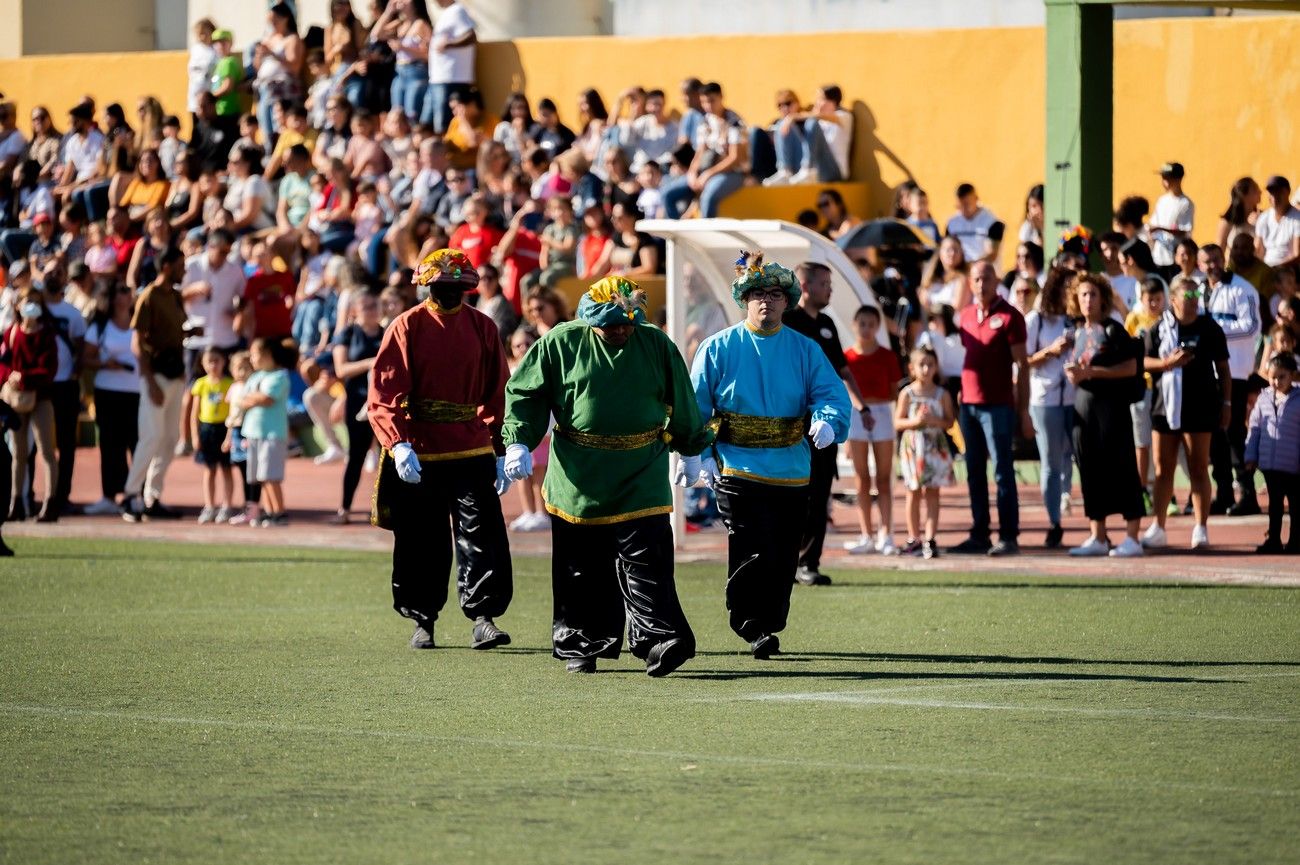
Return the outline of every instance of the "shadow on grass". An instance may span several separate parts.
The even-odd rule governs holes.
[[[195,551],[189,555],[177,555],[176,550],[166,550],[151,555],[140,551],[79,553],[69,552],[47,552],[36,554],[23,554],[22,562],[49,560],[80,560],[88,562],[105,561],[156,562],[212,562],[210,552]],[[349,554],[342,550],[338,556],[297,556],[291,554],[293,548],[285,547],[286,556],[241,556],[237,547],[224,552],[220,564],[262,564],[269,565],[302,564],[325,564],[332,565],[369,563],[375,553]]]
[[[780,658],[801,661],[824,660],[842,660],[874,662],[965,664],[991,663],[1001,664],[1100,665],[1171,667],[1226,667],[1249,666],[1300,667],[1299,661],[1226,661],[1099,659],[1088,659],[1065,657],[950,654],[857,653],[849,652],[783,652]],[[701,655],[725,655],[738,653],[714,652],[700,652]]]
[[[756,668],[752,670],[690,670],[674,674],[674,678],[720,681],[756,679],[793,679],[800,678],[851,681],[918,681],[922,680],[1021,681],[1050,681],[1073,682],[1117,681],[1158,684],[1178,683],[1201,684],[1243,684],[1236,680],[1172,676],[1162,676],[1039,672],[1035,673],[953,672],[918,673],[902,672],[845,670],[831,671]]]
[[[843,587],[861,588],[984,589],[1006,590],[1015,589],[1124,590],[1212,590],[1254,588],[1268,588],[1255,585],[1216,584],[1169,582],[1129,583],[1118,580],[1104,583],[1084,582],[1073,583],[1069,582],[1011,582],[879,581],[864,581],[842,580],[837,577],[830,588]]]

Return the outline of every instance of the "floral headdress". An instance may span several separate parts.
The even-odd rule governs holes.
[[[593,284],[580,300],[577,310],[577,316],[595,327],[645,323],[645,311],[648,298],[646,293],[637,283],[622,276],[608,276]]]
[[[1090,254],[1093,235],[1092,231],[1083,225],[1077,225],[1061,233],[1058,245],[1058,252],[1065,252],[1087,256]]]
[[[445,248],[434,251],[424,258],[415,269],[412,281],[413,285],[457,288],[469,292],[476,290],[479,279],[477,271],[472,263],[462,250]]]
[[[773,287],[784,289],[791,306],[797,304],[800,298],[800,289],[798,281],[793,271],[775,263],[763,264],[763,252],[752,253],[743,249],[735,263],[736,278],[731,285],[734,301],[742,309],[746,306],[745,295],[752,290]]]

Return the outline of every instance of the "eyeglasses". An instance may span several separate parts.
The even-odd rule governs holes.
[[[786,298],[786,292],[778,290],[767,291],[754,290],[747,294],[747,301],[766,302],[776,302]]]

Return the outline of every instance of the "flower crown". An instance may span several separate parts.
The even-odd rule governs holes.
[[[456,249],[445,248],[434,251],[424,258],[416,267],[411,282],[416,285],[428,285],[435,281],[445,280],[450,282],[460,280],[477,282],[477,273],[473,265],[464,252]],[[473,277],[468,276],[472,273]]]
[[[1079,252],[1086,256],[1090,254],[1093,232],[1084,225],[1076,225],[1061,233],[1058,244],[1058,252]]]

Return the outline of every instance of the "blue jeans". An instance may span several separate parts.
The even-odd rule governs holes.
[[[425,93],[420,119],[420,123],[433,126],[435,132],[441,134],[445,132],[451,118],[449,99],[453,94],[468,90],[472,85],[467,82],[450,82],[448,83],[429,83]]]
[[[419,120],[423,109],[426,91],[429,85],[427,63],[412,62],[397,64],[390,90],[392,108],[401,108],[408,120],[413,124]]]
[[[712,176],[706,183],[699,197],[700,205],[700,214],[702,218],[712,218],[716,216],[721,201],[743,186],[745,176],[742,172],[732,171]],[[690,188],[685,174],[664,183],[661,190],[667,218],[680,219],[694,197],[694,193]]]
[[[110,181],[104,180],[82,188],[73,193],[73,200],[81,205],[85,212],[88,223],[105,220],[112,205],[109,198]]]
[[[965,459],[968,476],[967,480],[972,518],[971,539],[988,541],[991,535],[988,490],[987,465],[990,453],[993,457],[1000,540],[1013,543],[1018,538],[1018,499],[1012,454],[1012,441],[1016,415],[1013,407],[1006,405],[978,405],[962,403],[960,407],[959,424],[966,447]]]
[[[26,258],[28,252],[37,237],[31,230],[15,228],[0,231],[0,250],[3,254],[5,261],[10,264]]]
[[[802,124],[792,124],[788,132],[782,132],[778,123],[768,129],[752,128],[750,133],[751,173],[760,180],[780,170],[793,174],[805,169],[814,170],[819,182],[838,182],[844,179],[819,124],[815,119],[809,118]]]
[[[1069,493],[1072,483],[1072,461],[1073,449],[1071,435],[1073,420],[1073,405],[1060,406],[1030,405],[1029,409],[1035,430],[1035,437],[1040,459],[1040,485],[1049,522],[1053,526],[1060,525],[1060,501],[1063,494]]]

